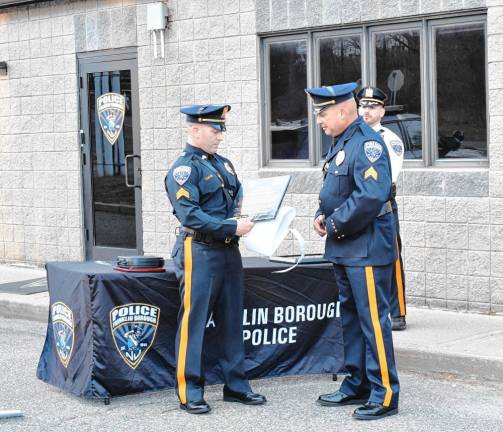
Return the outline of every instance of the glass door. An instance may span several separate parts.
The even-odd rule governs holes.
[[[81,108],[81,136],[84,200],[86,257],[91,260],[102,259],[114,259],[119,255],[134,255],[142,253],[141,207],[141,173],[139,144],[138,100],[136,60],[98,61],[94,58],[90,61],[80,60]]]

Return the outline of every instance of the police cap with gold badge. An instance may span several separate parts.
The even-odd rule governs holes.
[[[364,106],[379,105],[384,106],[387,99],[387,95],[380,88],[374,87],[368,86],[370,87],[365,87],[360,90],[357,94],[357,98],[360,106]]]
[[[225,123],[225,117],[227,112],[231,109],[231,105],[191,105],[193,106],[182,107],[180,110],[181,113],[186,114],[186,120],[190,123],[200,123],[209,125],[222,132],[226,130]]]
[[[327,86],[317,87],[305,89],[305,91],[312,99],[316,115],[324,109],[336,104],[343,102],[354,97],[353,91],[358,87],[358,83],[349,83]]]

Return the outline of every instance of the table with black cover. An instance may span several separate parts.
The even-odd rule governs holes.
[[[89,262],[54,262],[46,265],[50,298],[50,308],[46,339],[36,372],[39,379],[82,397],[107,399],[114,396],[171,388],[175,387],[175,340],[179,302],[178,286],[172,262],[167,260],[165,273],[125,273],[117,271],[105,263]],[[247,375],[249,379],[298,374],[321,373],[337,373],[342,366],[343,350],[340,321],[336,314],[338,293],[334,280],[332,266],[328,264],[301,265],[287,273],[272,273],[285,268],[285,264],[273,263],[266,259],[244,257],[245,279],[245,311],[243,317]],[[204,347],[206,379],[207,384],[223,382],[218,361],[218,321],[210,318]]]

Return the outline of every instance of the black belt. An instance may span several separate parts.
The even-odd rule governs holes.
[[[239,236],[229,236],[224,239],[216,238],[210,233],[206,233],[194,230],[190,228],[186,227],[180,227],[179,229],[181,233],[192,237],[194,241],[205,244],[210,245],[228,245],[226,246],[237,245],[239,242]]]
[[[377,217],[379,217],[385,214],[392,212],[393,210],[392,206],[391,201],[387,201],[383,206],[380,211]]]

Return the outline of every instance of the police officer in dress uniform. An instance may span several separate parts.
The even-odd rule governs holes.
[[[356,83],[336,85],[305,89],[312,99],[318,123],[326,134],[334,138],[324,166],[324,180],[319,199],[319,208],[315,214],[314,229],[321,236],[326,236],[325,258],[333,263],[336,281],[339,291],[344,344],[344,365],[349,374],[343,381],[338,392],[319,396],[318,403],[327,406],[341,406],[351,404],[363,404],[354,411],[353,417],[366,420],[381,418],[398,413],[399,385],[394,356],[389,308],[389,299],[393,263],[396,259],[396,229],[390,201],[392,181],[389,154],[380,135],[371,129],[358,114],[353,92],[358,87]]]
[[[405,283],[403,267],[402,252],[402,245],[399,228],[398,206],[395,199],[396,189],[396,182],[402,167],[404,156],[404,148],[402,140],[391,130],[381,125],[381,120],[385,114],[385,110],[384,106],[387,96],[383,91],[376,87],[367,87],[361,89],[356,96],[359,101],[359,113],[367,124],[380,134],[386,145],[390,156],[393,186],[393,192],[391,201],[396,224],[398,257],[393,267],[392,286],[390,302],[390,311],[392,323],[392,330],[404,330],[406,327],[406,318]]]
[[[181,305],[178,318],[178,329],[176,339],[176,386],[181,408],[190,413],[197,414],[209,412],[210,408],[204,399],[204,381],[202,353],[206,324],[212,312],[219,332],[220,364],[224,378],[223,401],[256,405],[263,404],[266,400],[264,396],[252,392],[244,371],[244,348],[242,328],[244,285],[242,261],[238,245],[239,237],[249,232],[254,224],[248,219],[234,218],[240,203],[242,193],[241,186],[231,162],[217,153],[225,128],[225,116],[231,106],[198,105],[182,108],[181,112],[186,114],[189,132],[189,142],[182,153],[171,167],[165,179],[166,190],[175,215],[181,224],[172,254],[180,287]]]

